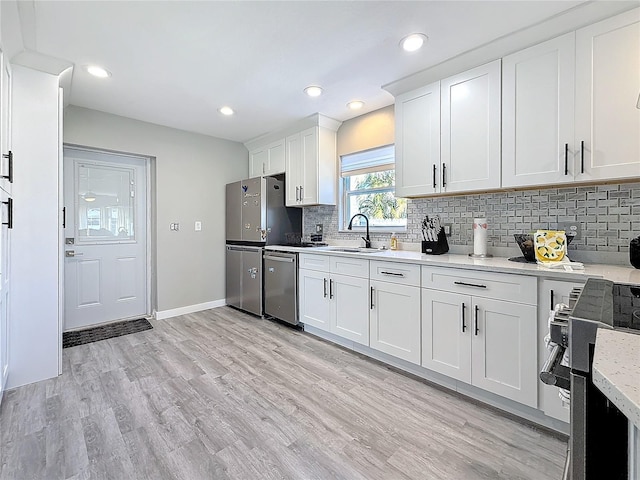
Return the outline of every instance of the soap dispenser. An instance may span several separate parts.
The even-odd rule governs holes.
[[[391,235],[390,244],[390,249],[393,250],[397,250],[398,248],[398,240],[395,232],[394,231]]]

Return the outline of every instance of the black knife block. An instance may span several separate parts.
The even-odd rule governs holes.
[[[422,241],[422,247],[421,251],[425,254],[437,255],[447,253],[449,249],[448,243],[444,229],[441,229],[437,237],[437,241]]]

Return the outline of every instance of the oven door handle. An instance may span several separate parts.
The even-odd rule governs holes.
[[[565,389],[569,389],[570,385],[569,368],[560,364],[564,355],[566,348],[560,345],[555,345],[545,363],[543,366],[539,376],[543,383]]]

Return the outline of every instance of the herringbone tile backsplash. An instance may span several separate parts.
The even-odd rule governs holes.
[[[472,218],[487,217],[489,226],[489,246],[498,247],[516,246],[512,234],[529,232],[538,229],[555,229],[559,222],[579,222],[581,226],[581,237],[568,246],[570,250],[609,252],[628,252],[630,240],[640,234],[640,182],[620,184],[554,188],[520,191],[414,199],[408,200],[408,223],[406,232],[398,232],[399,242],[418,243],[421,239],[420,224],[425,215],[440,215],[442,223],[452,223],[452,232],[448,242],[452,245],[473,245]],[[306,240],[314,232],[316,223],[324,224],[324,238],[332,240],[355,240],[360,236],[338,231],[338,206],[319,206],[304,208],[304,231]],[[390,234],[371,234],[374,242],[388,242]]]

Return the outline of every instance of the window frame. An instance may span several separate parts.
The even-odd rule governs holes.
[[[343,156],[366,153],[367,152],[380,150],[394,146],[394,144],[389,144],[340,156],[338,169],[339,181],[339,197],[340,201],[339,208],[339,233],[366,232],[366,226],[353,225],[352,231],[347,229],[349,221],[351,218],[349,210],[349,200],[351,196],[359,194],[384,193],[391,192],[395,197],[395,151],[393,157],[393,163],[379,164],[381,165],[354,170],[350,172],[343,172],[342,167]],[[349,190],[346,185],[349,177],[362,174],[384,171],[394,169],[394,185],[390,186],[367,189]],[[370,225],[369,229],[371,233],[402,233],[407,231],[407,225],[408,221],[405,217],[405,225],[383,226]]]

